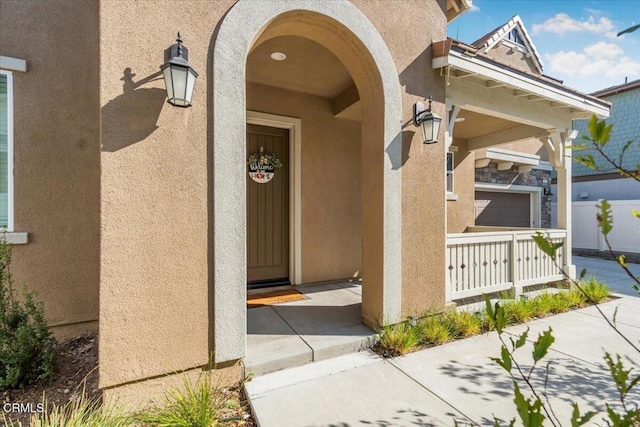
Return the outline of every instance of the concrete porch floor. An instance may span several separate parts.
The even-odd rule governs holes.
[[[247,354],[244,360],[245,374],[259,375],[356,352],[371,346],[376,338],[375,332],[361,323],[361,284],[356,282],[340,282],[336,283],[313,285],[303,285],[295,288],[306,297],[302,300],[248,309],[247,334]]]

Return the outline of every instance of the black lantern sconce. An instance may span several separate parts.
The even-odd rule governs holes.
[[[543,188],[543,195],[550,199],[554,194],[552,193],[551,189],[552,188],[547,187]]]
[[[187,107],[191,106],[191,102],[196,78],[197,80],[198,74],[188,62],[188,49],[182,43],[180,32],[178,32],[176,43],[170,47],[168,61],[159,68],[163,73],[167,92],[168,102],[175,106]]]
[[[413,119],[414,125],[421,128],[423,141],[426,144],[434,143],[438,141],[438,138],[440,127],[442,120],[437,114],[432,112],[431,106],[433,97],[429,96],[427,109],[425,109],[424,105],[421,101],[414,104]]]

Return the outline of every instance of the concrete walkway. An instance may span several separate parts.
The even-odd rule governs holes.
[[[260,427],[363,426],[452,426],[456,419],[460,425],[493,425],[493,415],[504,421],[516,416],[511,383],[506,372],[488,359],[501,353],[497,333],[490,333],[417,352],[400,358],[384,360],[368,350],[258,377],[247,383],[245,387],[256,418]],[[564,424],[569,424],[572,401],[578,402],[583,413],[591,409],[603,410],[606,402],[615,404],[617,395],[603,360],[604,350],[629,356],[638,363],[640,358],[621,338],[614,333],[593,306],[509,328],[509,333],[516,334],[530,327],[529,338],[534,341],[540,332],[551,326],[556,340],[545,360],[551,361],[548,391],[555,412]],[[616,309],[618,326],[636,345],[640,345],[640,298],[623,298],[601,305],[602,309],[611,317]],[[515,355],[526,366],[531,366],[530,342]],[[544,375],[542,371],[532,376],[533,383],[542,391]],[[640,389],[629,397],[629,402],[640,402]],[[603,419],[600,413],[596,423]]]
[[[573,261],[576,266],[578,275],[584,267],[587,271],[586,277],[595,276],[598,280],[607,284],[613,292],[637,297],[638,294],[631,286],[633,282],[629,276],[621,268],[616,261],[597,258],[574,256]],[[636,277],[640,275],[640,264],[629,263],[628,266],[630,270]]]

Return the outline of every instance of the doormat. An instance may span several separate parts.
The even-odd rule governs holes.
[[[267,293],[253,295],[247,296],[247,306],[250,308],[276,304],[286,302],[306,299],[302,294],[295,290],[281,290],[283,291],[278,291]]]

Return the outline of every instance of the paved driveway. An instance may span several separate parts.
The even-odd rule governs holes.
[[[499,355],[500,345],[496,333],[490,333],[414,353],[400,358],[385,360],[369,351],[362,352],[258,377],[246,384],[246,391],[260,427],[299,427],[322,426],[342,427],[361,426],[452,426],[456,420],[463,425],[493,425],[493,415],[504,421],[515,417],[511,382],[505,372],[488,359]],[[603,410],[606,402],[616,404],[616,393],[603,360],[604,350],[629,356],[640,363],[640,356],[608,327],[593,306],[510,328],[508,332],[515,334],[530,326],[529,336],[533,341],[540,332],[551,326],[556,340],[546,360],[551,361],[548,390],[554,410],[564,424],[570,424],[571,401],[578,402],[582,411],[592,409]],[[616,309],[619,328],[634,342],[640,346],[640,298],[627,297],[601,305],[610,317]],[[519,359],[528,367],[530,363],[531,341],[519,353]],[[531,379],[541,391],[544,378],[540,372]],[[640,389],[628,398],[630,402],[640,402]]]
[[[615,261],[597,258],[593,258],[574,256],[573,261],[577,268],[578,275],[584,267],[587,271],[586,277],[593,275],[599,280],[605,283],[615,292],[627,295],[638,297],[638,293],[630,286],[633,282],[630,278]],[[640,275],[640,264],[636,264],[628,263],[629,268],[636,277]]]

